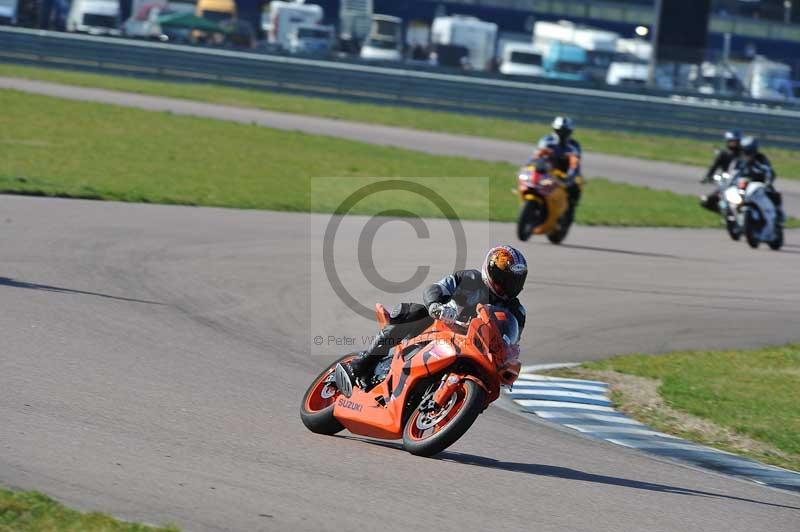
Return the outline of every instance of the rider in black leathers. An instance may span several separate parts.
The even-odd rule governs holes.
[[[466,270],[458,271],[427,287],[422,295],[424,304],[412,303],[403,303],[395,307],[390,314],[390,321],[378,334],[368,349],[350,362],[342,365],[351,383],[356,384],[370,375],[376,364],[388,354],[391,348],[408,338],[415,336],[432,324],[435,318],[451,323],[456,320],[466,321],[475,316],[475,308],[478,303],[504,306],[517,320],[521,332],[525,324],[525,309],[516,297],[523,288],[527,273],[527,264],[523,255],[512,246],[500,246],[489,250],[481,270]]]
[[[733,166],[738,163],[741,152],[742,133],[739,129],[726,131],[724,136],[726,144],[726,148],[718,151],[715,158],[701,182],[702,184],[710,183],[717,172],[726,172],[731,171]],[[715,190],[707,195],[701,196],[701,206],[713,212],[719,212],[719,190]]]
[[[783,217],[782,202],[782,196],[774,187],[774,182],[777,176],[767,156],[760,152],[758,141],[755,137],[744,137],[741,142],[742,157],[738,161],[734,169],[736,174],[748,178],[752,181],[764,182],[767,186],[767,194],[779,212],[781,221]]]
[[[568,217],[570,224],[574,218],[575,210],[581,198],[581,185],[583,178],[581,174],[581,161],[582,153],[580,143],[572,137],[574,126],[572,119],[568,117],[557,116],[552,123],[553,132],[540,139],[531,161],[544,157],[550,161],[554,168],[558,169],[566,174],[567,191],[569,203]]]

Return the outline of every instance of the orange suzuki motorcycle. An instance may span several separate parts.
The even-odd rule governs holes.
[[[467,431],[481,412],[499,397],[501,386],[512,386],[519,374],[519,326],[513,315],[500,307],[478,304],[476,317],[467,322],[456,322],[449,325],[439,319],[416,337],[407,339],[394,348],[385,359],[377,364],[366,388],[353,387],[349,398],[336,386],[335,365],[353,358],[358,354],[349,354],[332,363],[316,378],[306,392],[301,407],[301,418],[307,428],[316,433],[333,435],[346,428],[352,433],[369,437],[391,440],[402,439],[404,449],[413,454],[423,456],[435,455],[454,443]],[[376,310],[378,324],[382,328],[389,322],[389,313],[378,303]]]
[[[517,229],[518,238],[523,241],[527,241],[531,235],[545,234],[550,242],[557,244],[561,243],[566,237],[572,222],[568,215],[569,203],[564,179],[567,175],[560,170],[552,168],[546,160],[542,159],[531,163],[519,170],[518,179],[518,191],[522,204],[518,218]]]

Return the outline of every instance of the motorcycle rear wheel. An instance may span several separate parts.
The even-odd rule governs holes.
[[[403,446],[405,450],[415,455],[428,457],[439,453],[454,443],[469,429],[483,409],[485,402],[486,393],[483,388],[471,380],[464,380],[444,407],[432,413],[422,413],[418,407],[406,422],[403,433]]]
[[[547,235],[548,240],[553,244],[558,245],[564,241],[571,227],[573,218],[573,214],[568,211],[559,219],[559,228]]]
[[[334,405],[340,393],[333,383],[325,383],[326,379],[333,373],[337,364],[354,358],[356,354],[348,354],[335,361],[316,377],[304,395],[301,407],[301,419],[304,425],[311,431],[318,434],[333,435],[345,429],[333,415]]]

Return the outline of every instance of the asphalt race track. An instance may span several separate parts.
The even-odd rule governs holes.
[[[0,77],[0,89],[5,88],[64,98],[121,105],[144,109],[234,121],[249,124],[253,123],[278,129],[302,131],[311,134],[331,136],[374,144],[400,147],[440,155],[448,155],[521,164],[531,155],[533,143],[537,140],[532,138],[530,144],[431,132],[266,111],[168,98],[4,77]],[[588,151],[584,154],[583,167],[588,176],[602,176],[610,180],[672,191],[683,194],[701,194],[713,189],[713,185],[701,185],[697,183],[706,169],[686,165],[636,159],[597,153]],[[800,180],[779,179],[776,186],[783,193],[785,210],[789,215],[800,216]],[[782,169],[776,168],[779,177]],[[713,153],[709,153],[710,164]]]
[[[327,217],[313,215],[0,196],[0,484],[45,491],[68,504],[153,523],[176,522],[188,530],[508,530],[620,532],[693,530],[735,532],[796,530],[800,517],[800,497],[583,438],[501,406],[488,409],[459,443],[436,459],[415,458],[394,447],[347,436],[325,437],[310,434],[299,421],[298,404],[307,385],[325,363],[346,348],[324,346],[325,356],[313,354],[312,336],[329,329],[339,334],[371,334],[375,329],[311,280],[320,243],[316,229]],[[579,360],[638,350],[659,351],[683,347],[777,344],[800,339],[797,317],[800,310],[799,249],[790,231],[786,251],[752,250],[729,241],[721,231],[576,228],[562,248],[539,241],[522,245],[534,269],[523,297],[530,317],[522,348],[525,363]],[[375,266],[386,278],[403,279],[414,264],[431,263],[430,281],[452,267],[442,222],[429,222],[431,239],[418,240],[409,225],[393,221],[379,228]],[[336,259],[342,280],[359,301],[394,303],[412,295],[384,296],[361,279],[346,246],[365,219],[348,217],[340,229]],[[512,226],[466,223],[469,263],[478,260],[485,240],[512,240]]]

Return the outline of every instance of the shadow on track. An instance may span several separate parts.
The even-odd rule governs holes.
[[[800,510],[800,507],[767,502],[692,489],[603,475],[598,475],[564,467],[530,463],[507,462],[485,457],[449,451],[444,451],[435,458],[439,460],[494,469],[534,475],[610,485],[664,493],[725,499],[787,509]]]
[[[800,506],[793,506],[774,503],[675,486],[588,473],[573,469],[564,467],[532,463],[508,462],[480,456],[450,451],[444,451],[431,459],[436,461],[448,462],[531,475],[602,484],[663,493],[731,500],[793,510],[800,510]],[[377,440],[348,435],[337,435],[336,437],[349,440],[402,451],[402,445],[396,442]]]
[[[141,303],[153,305],[166,305],[165,303],[115,296],[96,292],[77,290],[41,284],[25,282],[5,277],[0,277],[0,287],[7,287],[29,289],[60,293],[86,295],[122,301]]]
[[[642,252],[622,249],[599,247],[573,244],[563,243],[559,245],[563,248],[573,249],[593,251],[638,256],[660,258],[665,258],[681,260],[685,260],[687,258],[675,255],[650,252]]]

